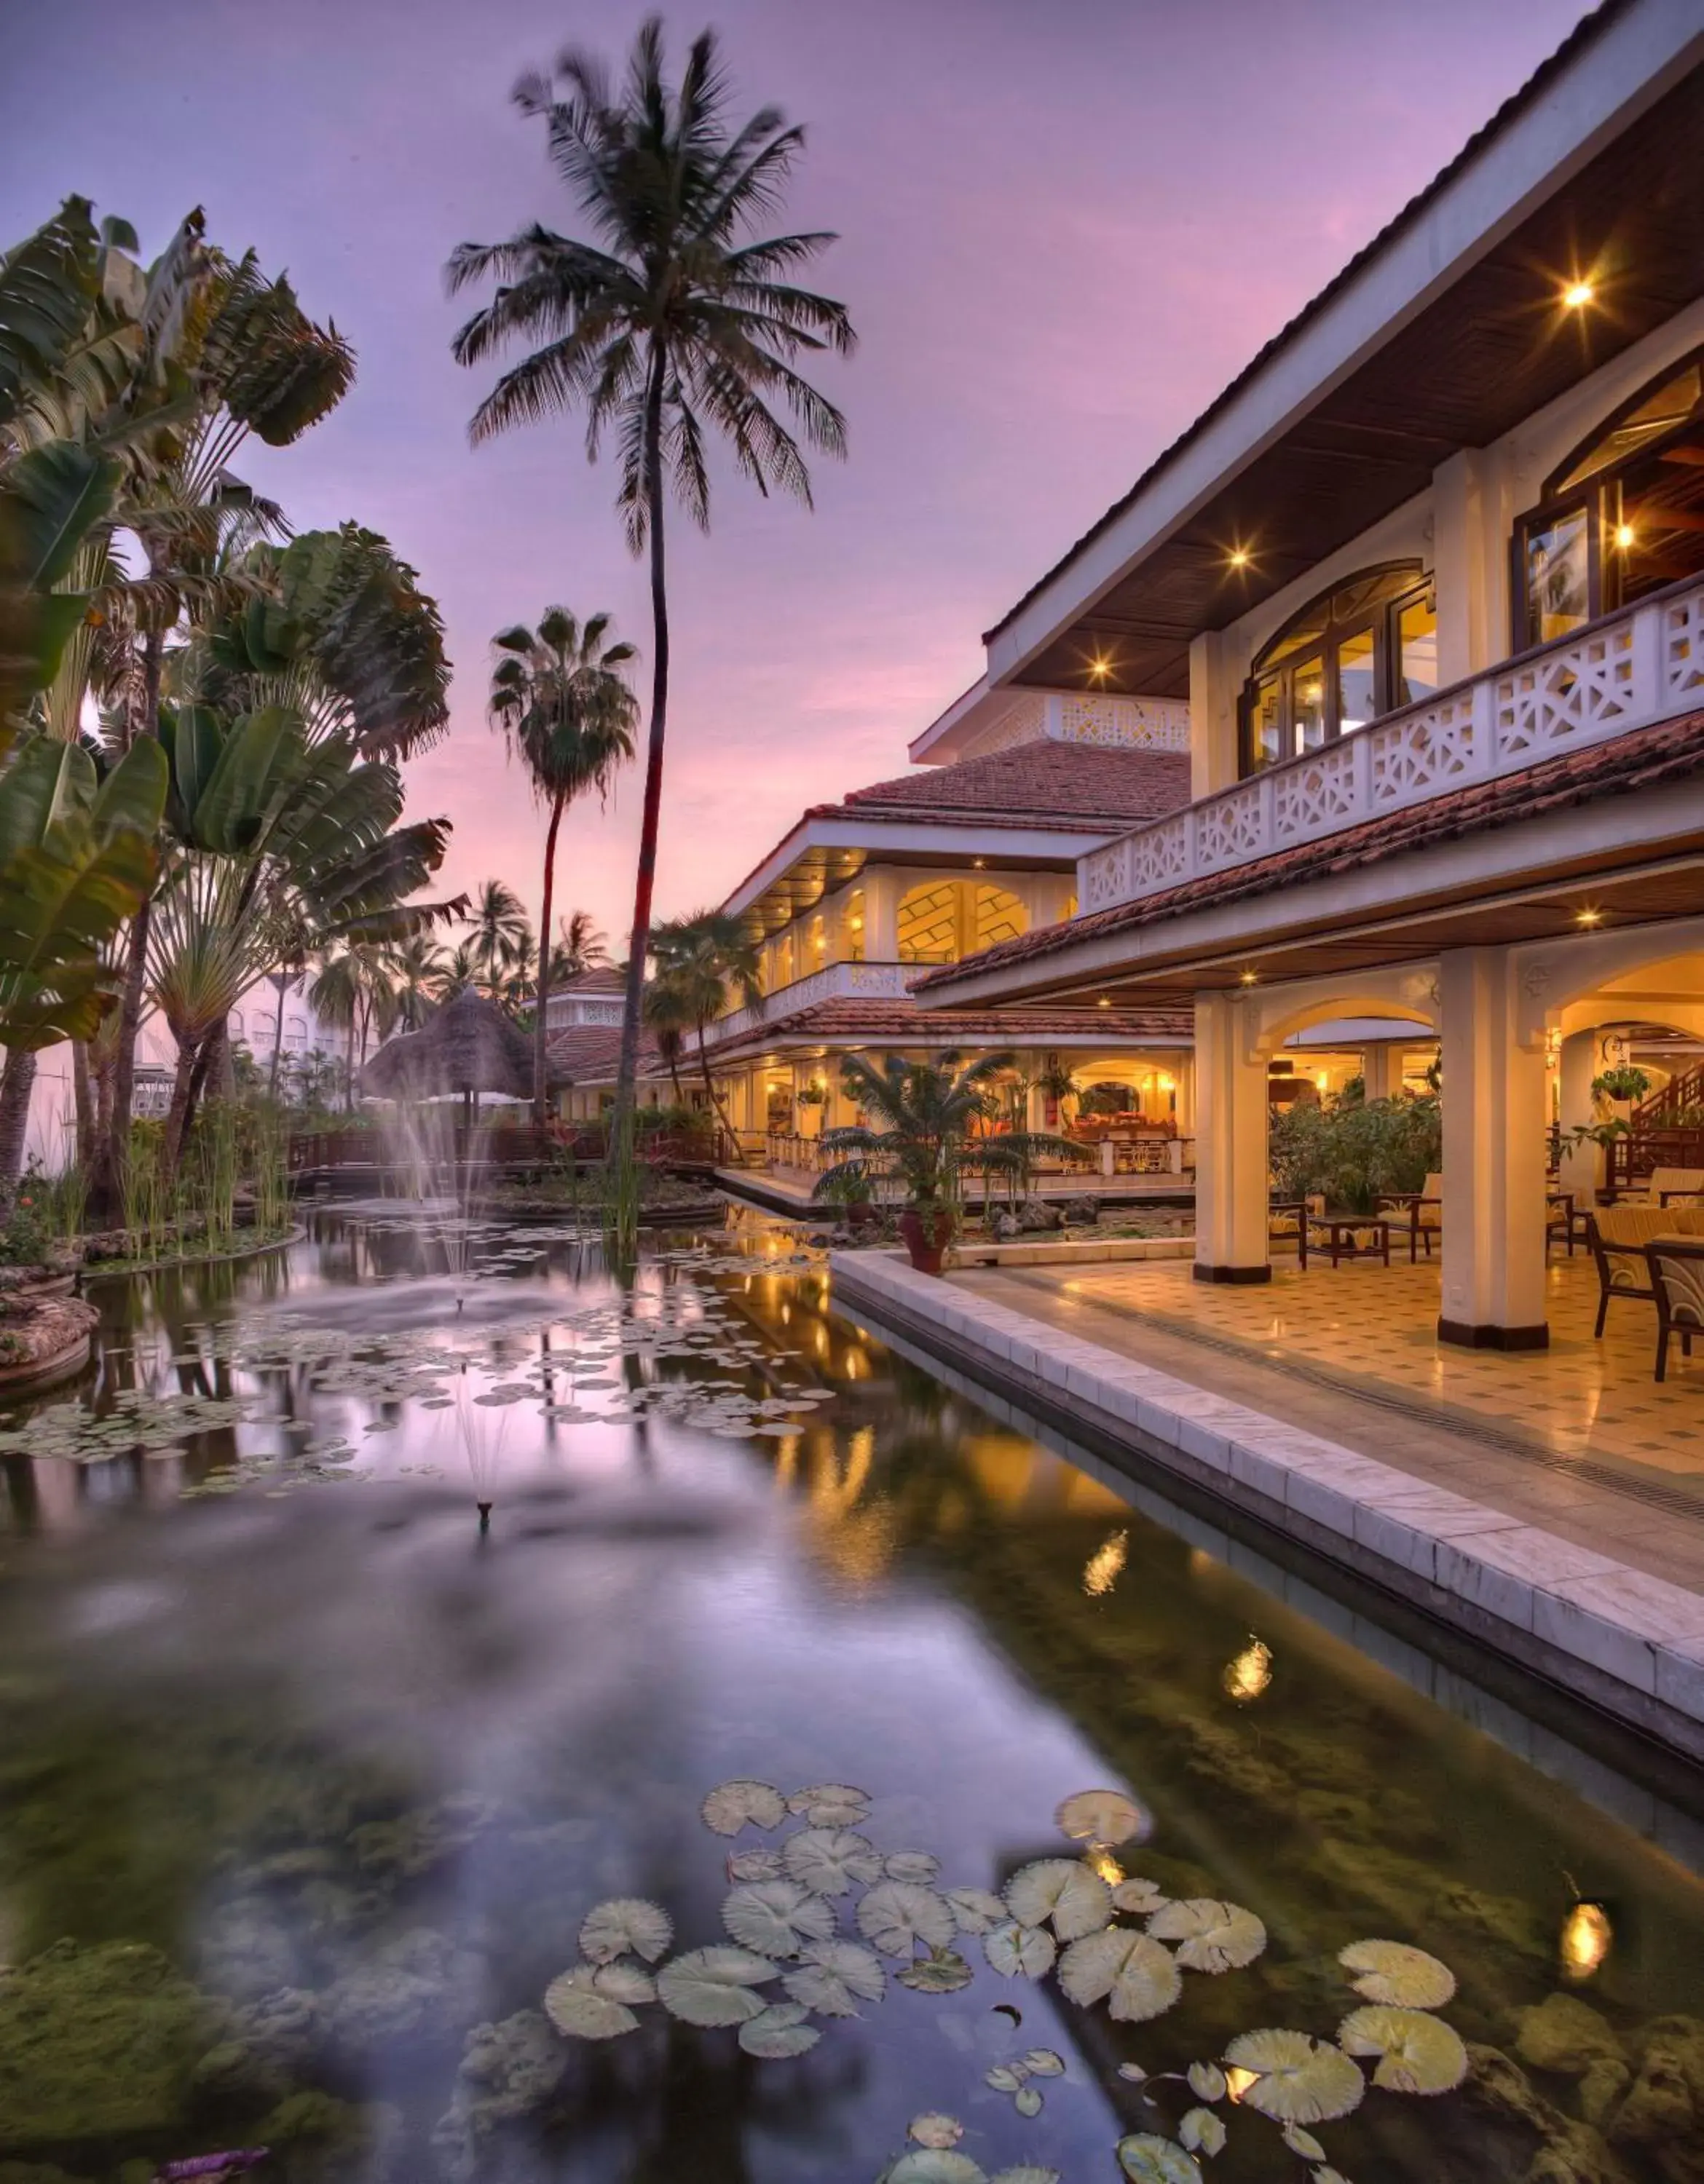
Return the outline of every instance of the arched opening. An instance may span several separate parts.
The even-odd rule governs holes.
[[[1437,621],[1433,583],[1418,562],[1411,560],[1361,571],[1319,595],[1293,616],[1256,656],[1241,705],[1241,766],[1244,776],[1316,748],[1396,708],[1415,702],[1438,688]]]
[[[1704,569],[1704,349],[1659,374],[1616,409],[1546,479],[1540,504],[1517,520],[1513,539],[1512,639],[1516,650],[1565,636],[1593,618]]]
[[[908,963],[935,964],[953,962],[1025,931],[1028,916],[1019,897],[996,884],[947,879],[919,883],[906,893],[898,905],[897,922],[899,961]]]

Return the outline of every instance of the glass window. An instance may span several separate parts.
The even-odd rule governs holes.
[[[1345,734],[1372,720],[1377,712],[1374,630],[1369,626],[1340,639],[1338,647],[1338,733]]]
[[[1438,664],[1438,630],[1435,602],[1427,595],[1400,606],[1396,612],[1397,661],[1394,697],[1397,706],[1411,705],[1434,694],[1439,687]]]
[[[1696,357],[1654,391],[1641,395],[1584,449],[1577,451],[1562,470],[1546,482],[1545,499],[1556,497],[1601,471],[1615,468],[1651,443],[1687,421],[1699,406],[1704,389],[1701,389],[1701,360]]]
[[[1589,512],[1584,506],[1556,514],[1541,524],[1528,526],[1523,537],[1524,574],[1528,641],[1537,644],[1567,635],[1591,618],[1592,609]]]
[[[1250,771],[1271,765],[1285,755],[1282,748],[1282,694],[1280,677],[1274,674],[1262,677],[1254,684],[1249,716]]]
[[[1326,695],[1326,665],[1323,655],[1316,653],[1297,663],[1292,671],[1292,749],[1297,753],[1316,749],[1325,740],[1327,716]]]

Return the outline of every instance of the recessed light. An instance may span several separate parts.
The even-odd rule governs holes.
[[[1577,280],[1566,286],[1562,292],[1562,301],[1565,308],[1574,310],[1582,309],[1592,303],[1595,298],[1595,288],[1589,281]]]
[[[1240,547],[1232,549],[1228,557],[1229,566],[1234,570],[1243,570],[1249,565],[1250,556],[1247,549]]]
[[[1617,549],[1625,551],[1634,546],[1635,535],[1633,526],[1624,522],[1617,526],[1614,533],[1614,543]]]
[[[1098,1006],[1103,1009],[1109,1008],[1112,1005],[1109,997],[1103,995],[1098,998]]]
[[[1602,915],[1601,910],[1592,907],[1584,907],[1575,911],[1576,923],[1583,927],[1594,927],[1601,922]]]
[[[1245,986],[1251,986],[1257,982],[1257,973],[1252,969],[1245,969],[1240,974],[1240,983]]]

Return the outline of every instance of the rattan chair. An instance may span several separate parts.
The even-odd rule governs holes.
[[[1670,1336],[1679,1334],[1684,1355],[1690,1357],[1693,1333],[1704,1329],[1704,1242],[1667,1236],[1647,1245],[1644,1251],[1658,1316],[1654,1378],[1659,1383],[1665,1379]]]

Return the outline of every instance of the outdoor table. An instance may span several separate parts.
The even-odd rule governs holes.
[[[1343,1258],[1377,1257],[1387,1267],[1390,1264],[1390,1223],[1382,1216],[1313,1213],[1307,1217],[1310,1250],[1326,1251],[1334,1268]]]

